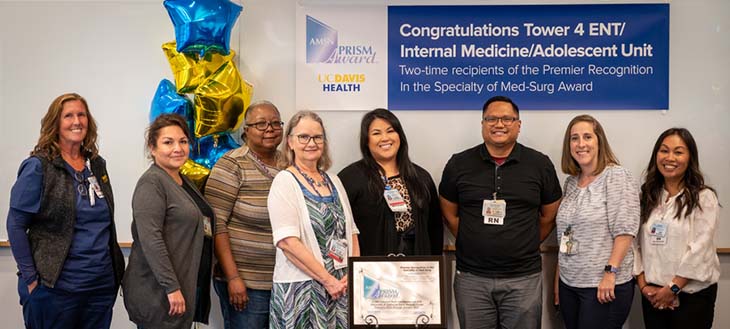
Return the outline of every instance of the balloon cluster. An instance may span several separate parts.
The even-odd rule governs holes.
[[[235,52],[230,49],[229,43],[231,31],[243,7],[228,0],[165,0],[164,5],[174,25],[176,41],[163,44],[162,48],[172,70],[175,82],[164,79],[160,82],[152,101],[149,120],[153,121],[159,114],[172,113],[181,115],[187,119],[190,130],[193,134],[190,157],[180,172],[192,180],[200,187],[204,184],[213,165],[225,153],[240,146],[231,135],[242,124],[245,108],[250,104],[253,86],[242,78],[233,60]],[[187,96],[192,93],[192,100]]]

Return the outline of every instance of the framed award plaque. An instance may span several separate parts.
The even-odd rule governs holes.
[[[351,328],[411,328],[417,327],[446,328],[446,313],[444,271],[444,262],[442,256],[404,256],[402,257],[351,257],[348,261],[348,281],[349,323]]]

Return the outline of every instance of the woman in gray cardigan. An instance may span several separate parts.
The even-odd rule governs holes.
[[[129,259],[129,265],[123,280],[124,301],[131,320],[141,328],[190,328],[193,321],[207,323],[210,306],[210,283],[213,248],[212,242],[214,219],[212,210],[191,181],[178,172],[188,158],[190,137],[185,120],[179,115],[165,114],[158,117],[148,128],[147,145],[154,162],[138,181],[132,201],[133,213],[132,233],[134,241]]]

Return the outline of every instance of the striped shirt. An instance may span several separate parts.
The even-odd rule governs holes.
[[[249,289],[270,290],[272,286],[272,280],[276,251],[272,241],[272,233],[267,206],[267,199],[272,180],[269,176],[274,176],[286,166],[284,155],[277,151],[277,167],[272,167],[257,161],[246,145],[228,152],[218,160],[212,170],[205,187],[205,195],[215,212],[216,218],[216,234],[229,233],[231,251],[240,276]],[[220,267],[216,266],[216,277],[224,277]]]
[[[614,238],[619,235],[636,236],[639,226],[639,194],[637,186],[628,170],[620,166],[607,166],[600,175],[586,187],[577,187],[578,176],[570,176],[566,179],[563,198],[556,218],[558,242],[569,225],[573,233],[573,239],[578,241],[578,253],[571,255],[559,253],[560,279],[568,285],[579,288],[597,287],[604,274],[603,270],[609,259],[613,248]],[[630,247],[620,266],[615,281],[617,285],[625,283],[632,279],[634,255]]]

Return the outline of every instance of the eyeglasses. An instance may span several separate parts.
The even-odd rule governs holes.
[[[515,122],[519,120],[517,117],[498,117],[488,116],[484,118],[483,117],[483,121],[487,123],[489,125],[496,125],[498,121],[501,121],[504,126],[510,126]]]
[[[260,121],[258,122],[248,124],[247,122],[246,127],[253,127],[260,131],[265,131],[267,130],[269,126],[271,126],[273,130],[280,130],[283,128],[284,122],[282,121]]]
[[[322,135],[316,135],[312,136],[304,134],[299,134],[301,135],[290,135],[292,136],[296,136],[299,143],[306,145],[309,144],[310,140],[312,140],[317,144],[323,144],[326,138]]]
[[[86,197],[88,194],[87,189],[85,185],[85,179],[82,172],[75,172],[74,175],[74,179],[78,182],[77,189],[78,193],[83,197]]]

